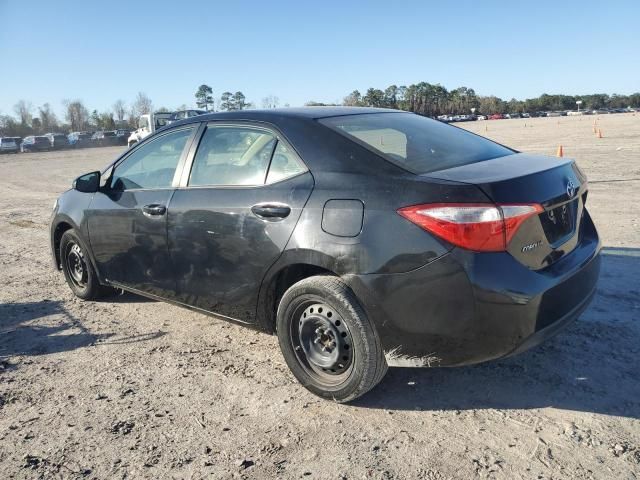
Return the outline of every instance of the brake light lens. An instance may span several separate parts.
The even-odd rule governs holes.
[[[470,250],[481,252],[491,252],[504,251],[519,228],[529,218],[545,210],[538,204],[476,204],[454,203],[440,203],[416,205],[399,209],[398,213],[406,219],[452,244]]]

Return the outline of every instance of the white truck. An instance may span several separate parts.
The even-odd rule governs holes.
[[[132,132],[127,141],[129,147],[142,140],[153,133],[158,129],[168,124],[171,120],[172,112],[158,112],[154,113],[146,114],[141,115],[138,121],[138,128]]]

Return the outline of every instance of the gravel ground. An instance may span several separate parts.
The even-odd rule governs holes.
[[[0,465],[3,478],[189,478],[446,479],[450,478],[543,479],[640,479],[640,281],[640,163],[640,115],[600,115],[598,123],[605,137],[598,139],[592,132],[594,117],[509,120],[467,123],[460,125],[526,152],[553,154],[561,143],[567,156],[576,157],[590,179],[589,205],[606,247],[598,296],[582,318],[553,340],[518,357],[472,367],[452,369],[392,369],[377,389],[350,406],[319,400],[297,384],[284,363],[275,338],[176,307],[127,294],[106,301],[87,303],[75,299],[59,274],[51,268],[48,243],[48,220],[53,201],[75,176],[102,166],[121,151],[117,148],[0,156]]]

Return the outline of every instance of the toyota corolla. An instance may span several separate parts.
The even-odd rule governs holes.
[[[594,294],[600,267],[600,241],[586,206],[589,184],[573,160],[524,154],[458,128],[406,112],[361,108],[307,108],[208,114],[173,123],[128,150],[103,170],[82,175],[56,202],[51,223],[51,244],[54,260],[74,294],[86,301],[124,290],[180,305],[277,335],[284,358],[296,378],[316,395],[343,402],[355,399],[377,385],[390,366],[430,367],[466,365],[504,357],[527,349],[547,339],[579,316]]]

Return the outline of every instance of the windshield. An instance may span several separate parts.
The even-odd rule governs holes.
[[[361,114],[324,118],[320,122],[380,155],[391,162],[415,174],[422,174],[482,161],[512,154],[514,151],[474,134],[416,114],[391,112],[389,113]]]

